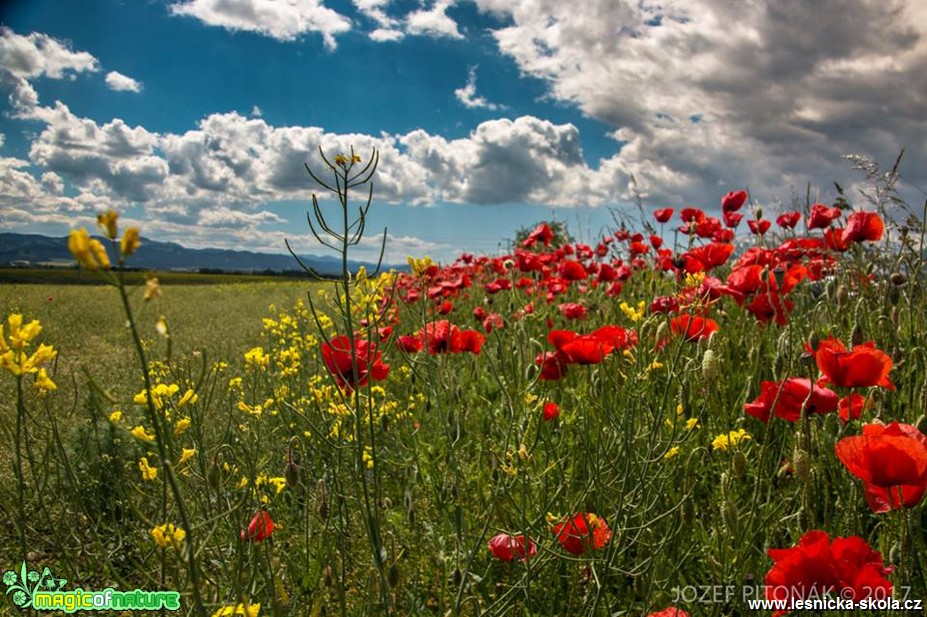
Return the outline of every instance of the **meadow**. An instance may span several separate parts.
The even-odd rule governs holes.
[[[463,255],[451,265],[411,256],[411,273],[345,272],[341,280],[191,286],[120,278],[138,246],[138,230],[121,229],[114,214],[100,216],[104,244],[80,233],[72,236],[72,253],[85,270],[108,284],[97,286],[4,285],[0,290],[3,479],[0,500],[7,522],[0,530],[7,608],[28,607],[54,576],[68,580],[65,590],[177,590],[183,615],[740,615],[757,613],[753,600],[831,599],[882,602],[880,614],[915,614],[913,601],[927,599],[927,418],[927,302],[924,297],[924,216],[893,200],[894,172],[870,177],[879,190],[858,202],[802,203],[764,213],[740,190],[722,196],[720,218],[693,208],[641,209],[634,226],[618,225],[592,245],[569,242],[560,227],[543,223],[519,236],[507,255]],[[347,191],[365,192],[373,165],[337,156],[327,171],[344,210],[336,225],[315,206],[312,232],[346,255],[366,232]],[[786,605],[759,614],[786,614]]]

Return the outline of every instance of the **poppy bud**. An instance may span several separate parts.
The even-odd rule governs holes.
[[[762,207],[757,206],[754,210],[755,218],[758,220],[763,218],[763,211]]]
[[[890,303],[894,306],[896,306],[900,300],[901,296],[901,292],[897,286],[891,286],[888,290],[888,298]]]
[[[395,563],[389,566],[388,573],[388,582],[391,587],[397,587],[399,580],[399,572],[397,567]]]
[[[852,332],[851,337],[851,342],[854,347],[862,344],[864,339],[862,327],[858,321],[857,321]]]
[[[732,535],[736,535],[739,525],[739,515],[737,510],[733,503],[729,500],[726,500],[722,508],[723,519],[728,531]]]
[[[716,353],[713,350],[709,349],[704,352],[702,366],[702,377],[708,382],[712,382],[718,375],[720,371],[720,362]]]
[[[325,566],[323,573],[323,583],[325,587],[332,587],[334,583],[332,570],[331,566]]]
[[[773,274],[777,289],[780,290],[783,288],[785,274],[785,270],[780,266],[776,266],[773,271]]]
[[[825,287],[825,293],[830,301],[834,301],[836,292],[836,284],[833,278],[827,280]]]
[[[842,306],[846,304],[848,299],[848,291],[845,285],[840,285],[837,287],[835,299],[838,306]]]
[[[901,547],[899,543],[894,543],[889,552],[888,564],[899,565],[901,562]]]
[[[452,580],[454,587],[459,586],[462,580],[462,575],[458,567],[454,569],[452,576]]]
[[[221,470],[215,457],[207,470],[206,478],[208,486],[214,490],[218,490],[221,482]]]
[[[733,460],[733,464],[735,475],[740,480],[744,479],[746,472],[746,466],[747,464],[745,456],[741,450],[734,453]]]
[[[907,281],[907,277],[903,273],[899,272],[893,272],[890,276],[890,282],[895,286],[900,287],[904,285]]]
[[[795,475],[803,481],[807,481],[810,477],[811,471],[811,459],[807,452],[799,448],[796,448],[793,454],[792,465]]]
[[[812,333],[809,343],[812,352],[816,352],[820,344],[820,338],[817,333]]]

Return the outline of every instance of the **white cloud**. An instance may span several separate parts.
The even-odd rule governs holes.
[[[336,48],[335,35],[349,31],[352,25],[346,17],[324,6],[320,0],[189,0],[171,5],[171,14],[194,17],[208,25],[222,27],[229,30],[254,32],[282,41],[292,41],[301,35],[310,32],[316,32],[322,35],[326,47],[332,50]]]
[[[405,18],[407,30],[410,34],[461,39],[464,38],[459,31],[456,22],[446,14],[446,10],[454,4],[453,0],[436,0],[430,9],[422,9],[408,14]]]
[[[25,36],[17,34],[6,27],[0,27],[0,65],[16,77],[28,79],[44,76],[57,79],[80,72],[95,72],[99,69],[97,60],[88,52],[75,52],[70,50],[68,44],[59,41],[45,34],[35,32]]]
[[[254,105],[250,113],[251,116],[257,118],[261,118],[263,115],[263,111],[258,105]]]
[[[468,73],[468,79],[466,85],[455,90],[455,96],[466,108],[482,108],[495,111],[502,108],[502,106],[490,102],[483,97],[476,95],[476,67],[474,66],[469,68]]]
[[[115,71],[111,71],[106,75],[105,80],[106,86],[115,91],[126,91],[138,93],[142,90],[142,84],[136,80],[132,78]]]
[[[804,3],[667,0],[656,5],[629,0],[591,0],[578,5],[552,0],[476,0],[479,9],[510,20],[511,24],[492,32],[502,52],[516,61],[522,73],[545,80],[552,98],[578,106],[585,114],[616,128],[615,136],[626,143],[616,155],[603,161],[593,179],[595,191],[627,199],[631,173],[656,202],[678,203],[704,199],[721,185],[732,188],[749,185],[755,194],[776,195],[810,181],[823,184],[847,173],[838,155],[851,151],[867,151],[878,159],[889,161],[905,146],[908,165],[924,170],[927,159],[927,127],[922,93],[927,90],[927,8],[920,0],[893,1],[863,0]]]

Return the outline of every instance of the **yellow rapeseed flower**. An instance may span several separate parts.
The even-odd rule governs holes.
[[[97,218],[98,225],[106,237],[110,239],[115,239],[118,234],[117,222],[119,214],[112,210],[107,210],[107,211],[98,215]]]
[[[196,452],[196,448],[183,448],[182,451],[181,456],[178,462],[178,465],[185,462],[194,456]]]
[[[158,474],[158,469],[149,465],[148,462],[147,457],[142,457],[139,461],[139,468],[142,474],[142,479],[148,481],[152,481],[156,479]]]
[[[140,245],[140,234],[137,227],[128,227],[120,243],[120,251],[123,258],[127,257],[134,253]]]
[[[179,550],[181,544],[185,538],[186,534],[185,529],[176,527],[170,523],[166,523],[153,528],[150,533],[154,541],[159,548],[165,548],[169,546],[173,547],[175,550]]]
[[[146,302],[161,296],[161,289],[158,277],[146,276],[145,289],[143,298]]]
[[[149,434],[146,430],[142,425],[139,425],[134,428],[131,431],[132,436],[141,441],[152,443],[155,439],[153,435]]]
[[[35,380],[34,386],[38,390],[40,394],[44,394],[45,392],[57,390],[57,386],[47,375],[46,369],[43,368],[39,370]]]
[[[259,617],[261,604],[244,604],[240,603],[236,605],[229,605],[222,607],[215,611],[211,617]]]
[[[738,429],[725,434],[718,435],[712,442],[712,446],[714,450],[725,450],[738,446],[742,441],[751,440],[752,436],[743,429]]]
[[[68,245],[70,251],[79,264],[84,268],[88,270],[106,269],[110,267],[110,261],[105,249],[99,241],[90,237],[85,228],[71,230]]]
[[[679,454],[680,450],[680,446],[673,446],[665,453],[663,457],[665,460],[669,460]]]
[[[195,403],[198,399],[198,395],[191,389],[188,389],[179,401],[177,405],[178,408],[181,408],[186,405]]]
[[[117,423],[121,420],[123,411],[119,410],[115,410],[109,414],[109,421],[113,423]],[[143,432],[145,430],[142,428]]]
[[[189,417],[183,417],[176,421],[173,432],[174,436],[179,436],[188,429],[191,424],[191,421]]]

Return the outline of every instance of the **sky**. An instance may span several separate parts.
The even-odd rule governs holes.
[[[0,9],[0,230],[63,236],[73,227],[95,227],[95,214],[112,207],[146,236],[194,248],[213,247],[282,253],[286,239],[301,253],[325,254],[305,225],[313,193],[332,218],[337,206],[307,174],[304,164],[322,172],[319,147],[330,156],[354,150],[366,163],[375,148],[380,156],[366,237],[351,255],[362,260],[375,257],[383,228],[387,229],[386,260],[396,264],[415,254],[449,262],[462,252],[499,253],[519,229],[550,218],[566,222],[576,238],[590,243],[620,220],[660,207],[698,206],[716,212],[726,191],[747,188],[754,203],[771,214],[804,200],[809,185],[813,201],[833,201],[835,180],[852,192],[852,204],[864,178],[841,156],[860,153],[888,169],[903,148],[901,191],[919,210],[927,191],[927,4],[921,0],[780,0],[737,2],[726,0],[585,0],[137,0],[6,0]]]

